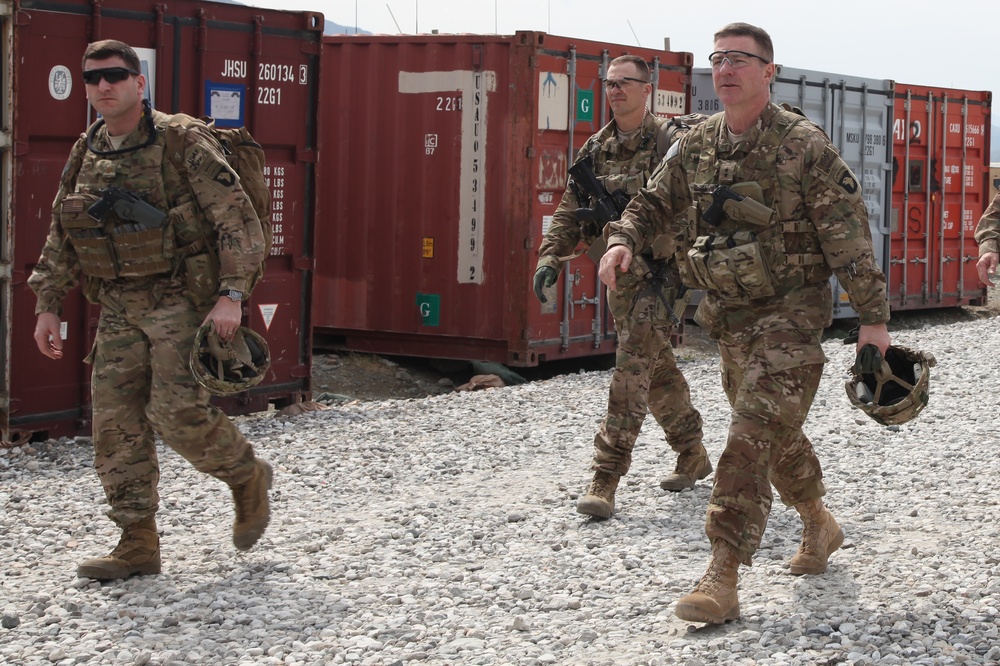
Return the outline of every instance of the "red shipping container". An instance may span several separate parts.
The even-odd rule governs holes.
[[[56,362],[40,355],[33,339],[35,296],[25,285],[48,233],[52,199],[72,143],[93,119],[80,76],[82,54],[89,41],[117,38],[135,47],[142,61],[153,105],[164,111],[214,115],[222,126],[246,126],[266,151],[273,200],[274,248],[266,266],[266,275],[245,307],[245,323],[268,339],[273,366],[265,380],[252,391],[218,402],[228,413],[245,413],[300,400],[310,391],[311,333],[308,314],[315,187],[316,127],[315,118],[323,22],[320,13],[267,10],[223,3],[175,0],[167,5],[149,0],[69,0],[42,2],[19,0],[3,22],[7,101],[2,147],[4,172],[2,254],[4,350],[0,421],[4,439],[31,432],[54,436],[88,431],[90,367],[82,362],[92,346],[98,311],[76,289],[64,302],[64,358]]]
[[[991,114],[991,92],[971,91],[896,84],[893,131],[892,194],[892,216],[889,267],[890,303],[892,309],[899,310],[984,304],[986,299],[986,287],[979,282],[975,268],[979,252],[973,236],[979,219],[990,202],[989,193]]]
[[[315,334],[349,350],[431,357],[496,361],[515,366],[532,366],[542,361],[614,352],[614,327],[594,264],[584,256],[570,262],[560,278],[556,298],[541,306],[532,293],[531,280],[542,236],[566,186],[567,170],[581,145],[610,119],[601,79],[611,59],[626,53],[638,54],[653,65],[652,111],[665,117],[687,112],[691,55],[579,40],[533,32],[512,35],[335,36],[324,39],[320,129],[321,187],[317,231],[313,322]]]

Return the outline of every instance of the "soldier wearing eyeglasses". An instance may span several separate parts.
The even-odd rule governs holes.
[[[817,390],[826,358],[820,344],[822,329],[832,323],[831,273],[837,275],[861,321],[858,348],[872,343],[884,354],[890,341],[886,326],[889,316],[885,277],[873,259],[872,242],[860,184],[821,129],[796,112],[771,103],[768,88],[776,72],[771,39],[763,29],[736,22],[716,32],[711,60],[715,92],[725,109],[691,131],[672,148],[647,186],[630,203],[619,223],[612,223],[608,250],[601,262],[600,277],[614,289],[633,258],[661,234],[672,240],[684,284],[706,291],[695,318],[719,344],[723,386],[733,410],[725,450],[718,463],[705,525],[712,549],[708,569],[692,593],[679,600],[674,613],[692,622],[721,623],[740,616],[737,586],[739,565],[749,566],[760,543],[772,504],[772,483],[785,504],[794,507],[803,521],[802,541],[789,566],[792,575],[825,573],[830,555],[842,545],[845,535],[822,499],[825,494],[821,465],[802,427]]]
[[[240,297],[265,257],[262,225],[219,145],[204,124],[196,121],[185,130],[175,156],[167,156],[166,134],[173,117],[155,110],[144,99],[146,83],[136,51],[122,41],[104,40],[90,44],[83,55],[82,76],[90,105],[102,115],[74,145],[55,196],[48,238],[28,283],[37,296],[35,341],[42,354],[56,361],[62,357],[61,303],[70,290],[80,283],[87,298],[101,307],[95,343],[91,355],[94,464],[110,507],[109,516],[122,531],[119,543],[108,556],[85,560],[76,575],[103,581],[161,572],[157,526],[159,472],[155,435],[197,468],[231,486],[237,512],[231,539],[241,551],[254,546],[268,524],[271,466],[256,457],[251,445],[225,414],[209,403],[209,392],[194,379],[188,365],[196,333],[203,324],[212,324],[222,337],[230,338],[242,322]]]
[[[612,516],[619,479],[629,470],[633,448],[648,409],[665,432],[667,443],[678,455],[674,472],[661,481],[662,488],[675,491],[693,487],[696,481],[710,474],[712,467],[702,441],[702,418],[692,405],[688,386],[677,365],[669,342],[673,325],[663,304],[650,288],[650,281],[631,274],[623,278],[620,291],[608,293],[608,302],[616,324],[618,343],[615,368],[610,385],[607,414],[596,434],[592,468],[594,477],[577,508],[580,513],[602,519]],[[647,112],[651,89],[649,65],[639,56],[625,55],[611,60],[604,83],[614,119],[586,142],[577,155],[577,161],[588,161],[607,193],[620,191],[630,198],[640,190],[665,154],[677,126]],[[575,248],[603,242],[602,229],[580,219],[575,211],[594,205],[591,196],[570,179],[540,249],[534,280],[534,294],[545,304],[565,261],[573,258]],[[663,289],[666,301],[673,303],[677,281]]]

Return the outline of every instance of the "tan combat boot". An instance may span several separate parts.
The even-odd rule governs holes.
[[[675,492],[694,488],[697,481],[706,478],[713,470],[708,454],[704,446],[700,443],[682,452],[678,456],[674,472],[662,480],[660,484],[661,489]]]
[[[610,517],[614,509],[615,501],[614,497],[621,477],[605,472],[597,471],[584,497],[579,500],[576,512],[597,518],[606,519]]]
[[[675,609],[675,616],[687,621],[713,624],[720,624],[740,618],[740,609],[737,590],[739,560],[729,544],[720,538],[712,542],[712,557],[708,569],[691,594],[684,596],[679,600]]]
[[[804,523],[801,546],[798,551],[790,560],[790,572],[795,575],[824,573],[827,569],[828,557],[842,545],[845,537],[844,533],[829,510],[824,507],[822,499],[819,498],[794,505]]]
[[[244,551],[250,549],[259,540],[269,523],[270,513],[268,492],[272,485],[273,469],[267,462],[257,459],[254,473],[248,481],[242,484],[231,486],[235,505],[235,519],[233,529],[233,542],[237,549]]]
[[[104,581],[127,578],[134,575],[159,574],[161,569],[158,535],[154,517],[149,517],[125,527],[118,545],[108,556],[89,559],[80,564],[77,570],[78,577]]]

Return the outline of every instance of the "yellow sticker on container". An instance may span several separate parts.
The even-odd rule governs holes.
[[[424,237],[422,243],[422,254],[423,258],[434,258],[434,239],[431,237]]]

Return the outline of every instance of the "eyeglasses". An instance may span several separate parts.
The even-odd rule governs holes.
[[[140,73],[131,69],[120,67],[111,67],[107,68],[103,68],[87,70],[83,71],[82,76],[84,83],[88,85],[98,85],[103,77],[109,84],[116,84],[126,79],[132,75],[137,75]]]
[[[610,90],[617,88],[618,89],[622,89],[630,83],[637,83],[646,84],[651,83],[648,81],[631,77],[623,77],[620,79],[605,79],[603,83],[606,88]]]
[[[720,69],[727,61],[733,69],[740,69],[746,67],[751,63],[751,58],[759,60],[765,64],[771,64],[771,62],[760,56],[752,53],[736,50],[718,50],[709,55],[709,60],[713,69]]]

